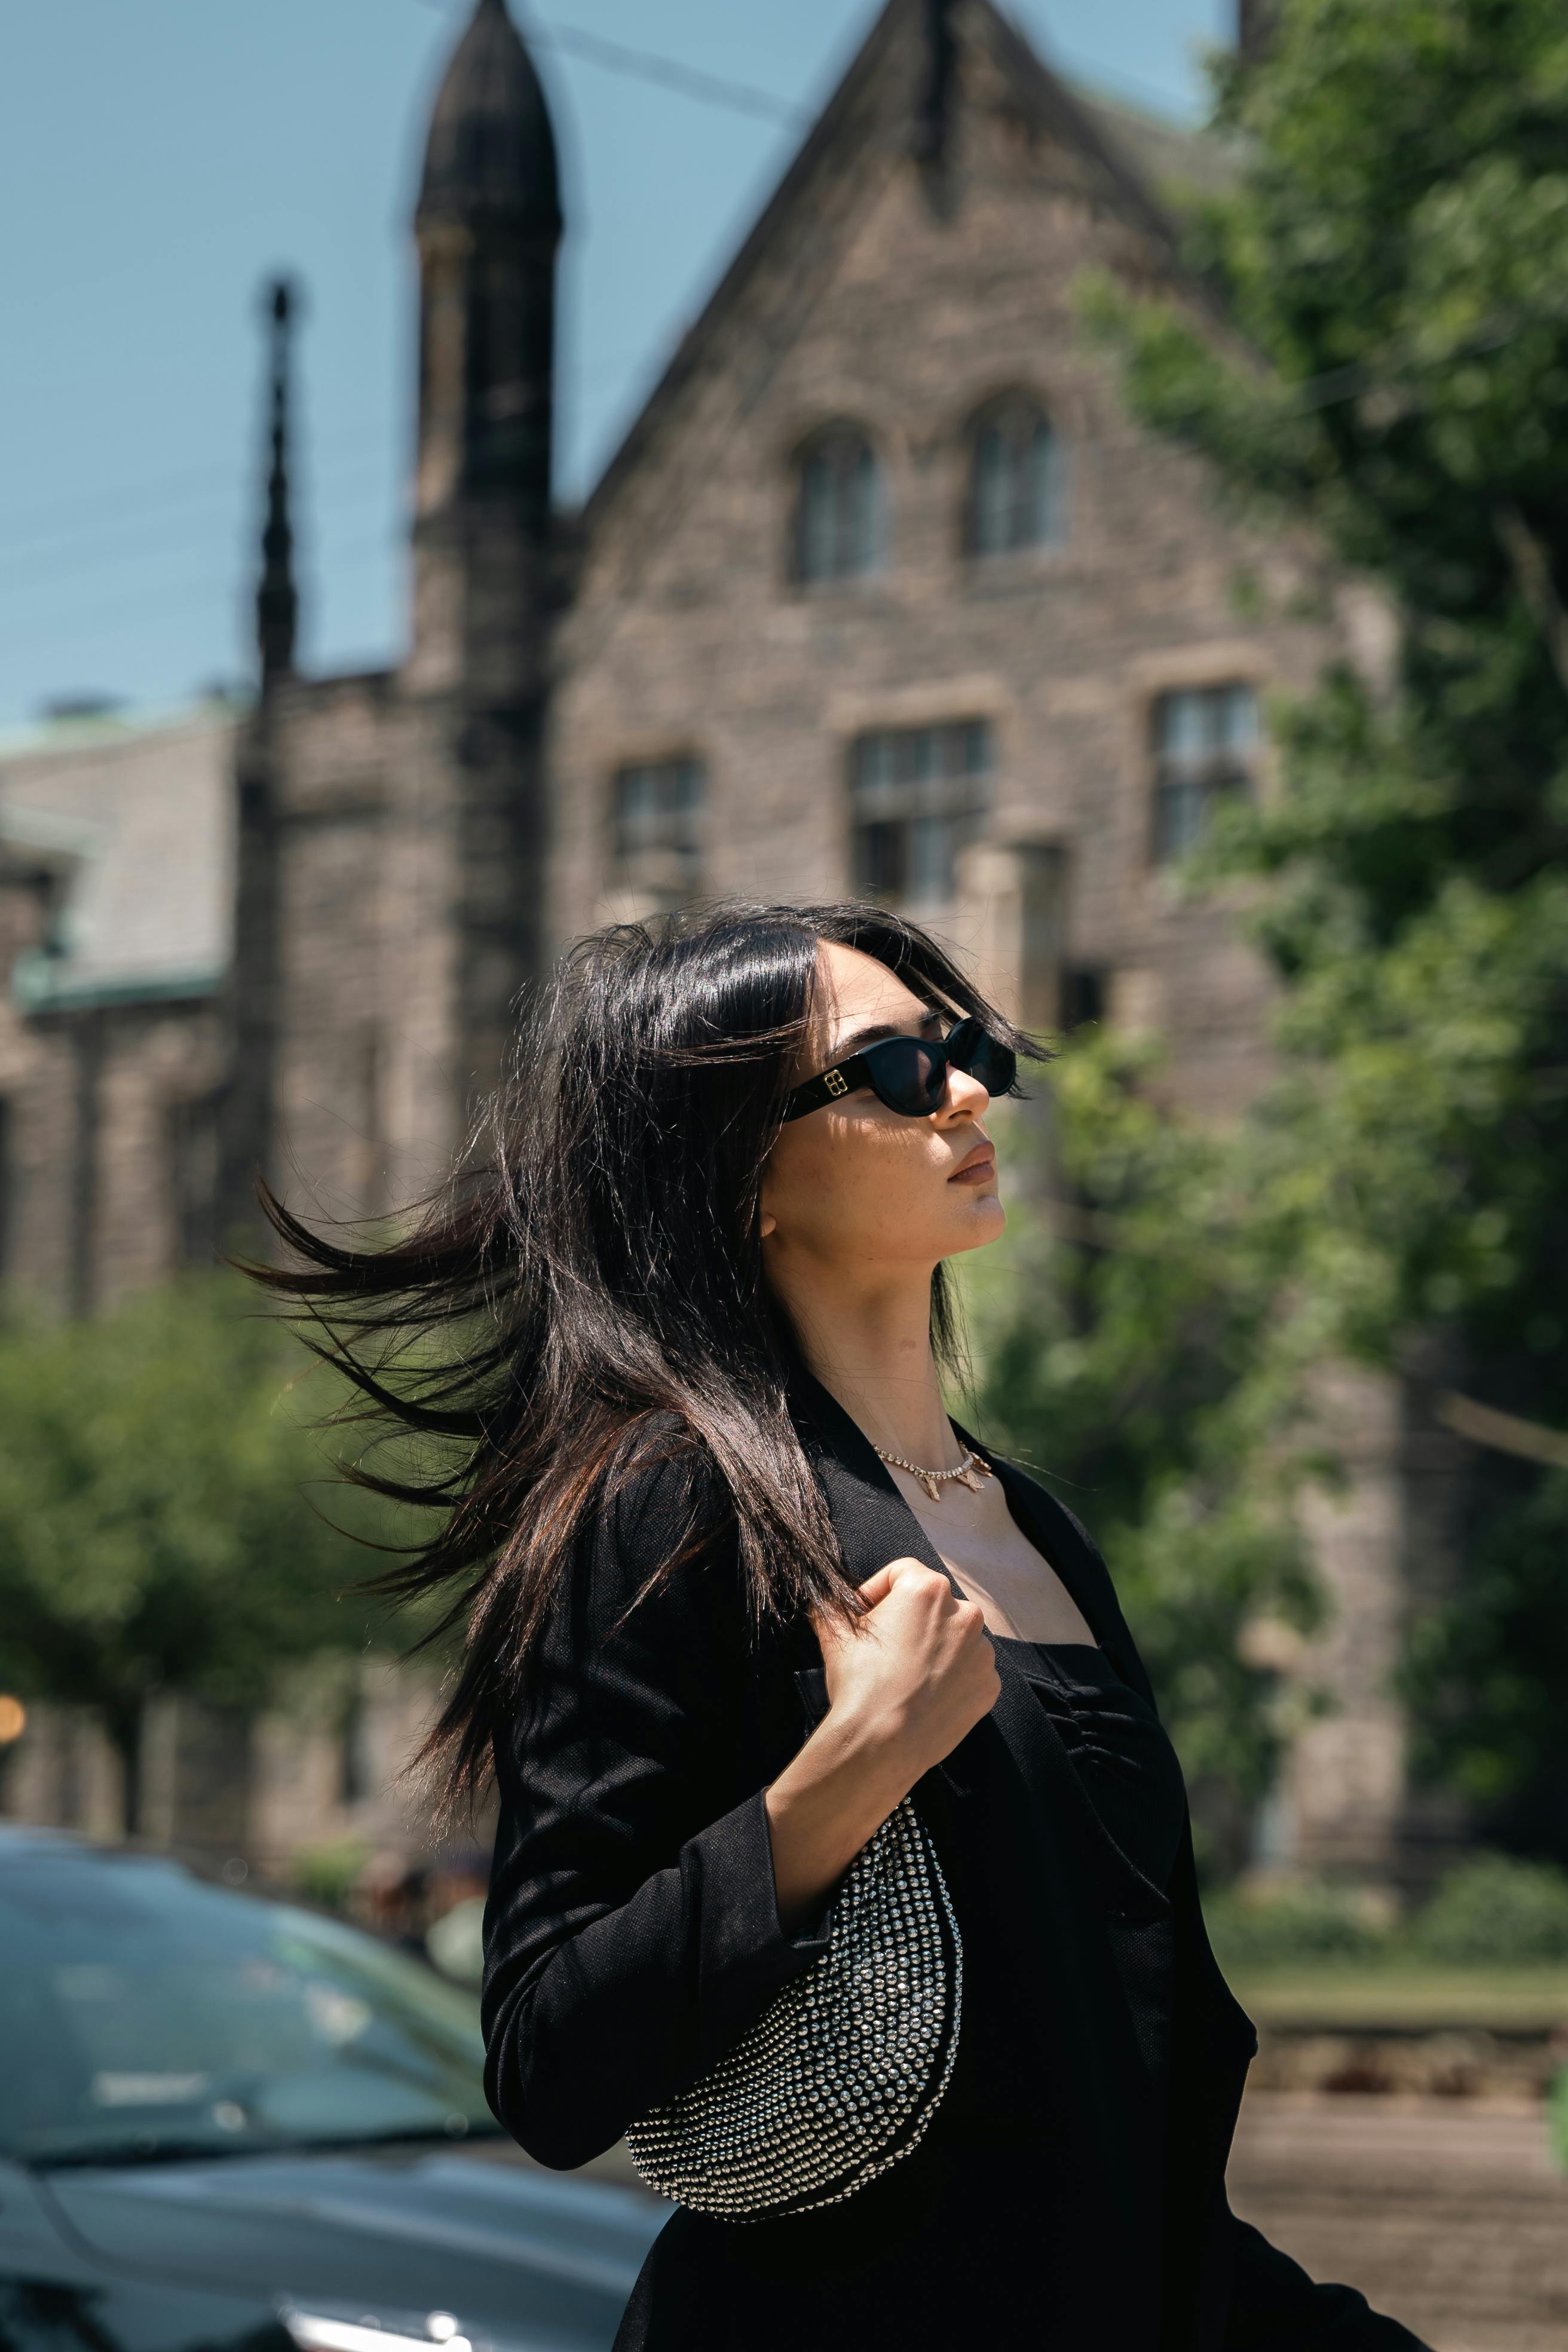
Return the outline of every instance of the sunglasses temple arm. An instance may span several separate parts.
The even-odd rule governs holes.
[[[786,1097],[782,1123],[786,1123],[872,1083],[863,1055],[858,1055],[800,1085]]]

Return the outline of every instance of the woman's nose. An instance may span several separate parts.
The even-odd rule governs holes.
[[[978,1079],[969,1073],[949,1066],[942,1111],[949,1116],[978,1116],[988,1107],[991,1098],[987,1090]]]

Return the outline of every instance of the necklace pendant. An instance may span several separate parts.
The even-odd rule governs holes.
[[[981,1491],[982,1478],[977,1473],[977,1466],[972,1461],[959,1473],[957,1481],[970,1490],[977,1493]]]
[[[920,1475],[929,1498],[933,1501],[939,1499],[939,1487],[936,1478],[928,1472],[920,1472]]]

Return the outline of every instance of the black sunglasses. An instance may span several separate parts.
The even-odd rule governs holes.
[[[942,1105],[950,1066],[972,1076],[994,1097],[1016,1090],[1016,1057],[1013,1049],[989,1034],[976,1017],[961,1018],[942,1042],[900,1035],[879,1042],[794,1088],[786,1097],[782,1119],[786,1123],[868,1085],[886,1107],[907,1118],[929,1116]]]

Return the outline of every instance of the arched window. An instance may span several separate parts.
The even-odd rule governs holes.
[[[1063,453],[1060,441],[1040,407],[1025,395],[1014,394],[994,403],[982,412],[973,427],[971,473],[966,539],[970,553],[985,556],[1058,543],[1066,536]]]
[[[852,424],[837,424],[816,434],[799,454],[795,557],[795,576],[805,584],[857,578],[877,570],[882,557],[884,501],[880,468],[867,435]]]

